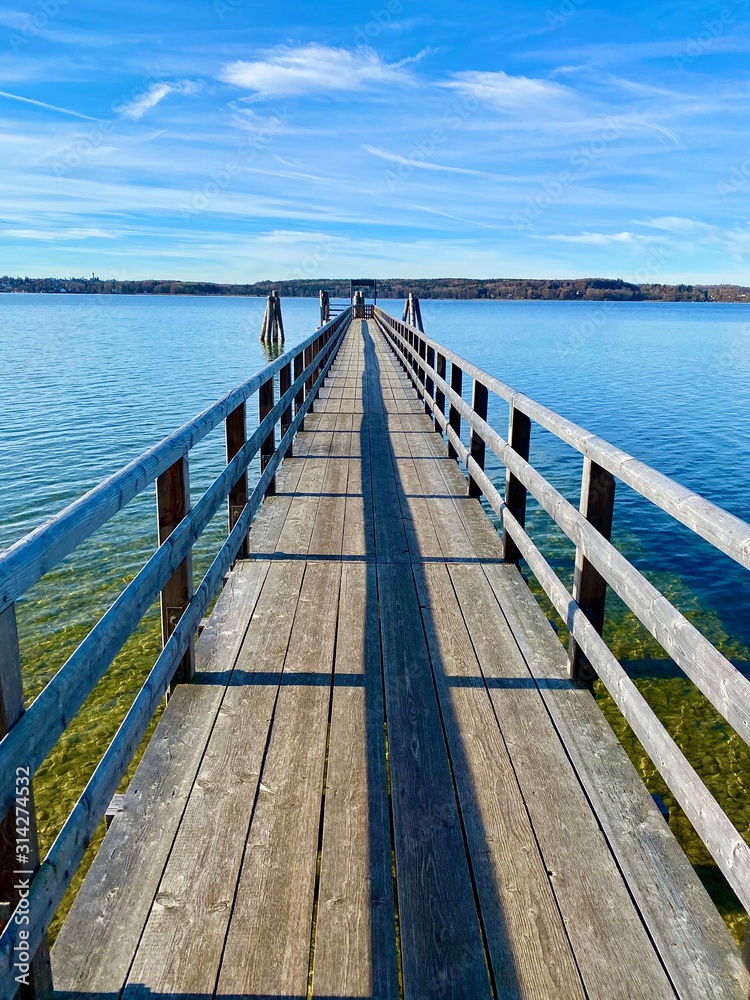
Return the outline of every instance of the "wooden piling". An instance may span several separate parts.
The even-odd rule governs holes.
[[[264,342],[284,342],[285,338],[281,308],[281,301],[275,289],[268,297],[261,330],[260,340]]]

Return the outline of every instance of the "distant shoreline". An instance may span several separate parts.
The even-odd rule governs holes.
[[[750,302],[750,286],[695,284],[635,284],[619,279],[588,278],[576,279],[384,279],[378,282],[378,298],[403,300],[411,292],[421,299],[462,300],[626,301]],[[326,289],[332,298],[349,298],[349,279],[325,279],[265,281],[247,284],[226,284],[158,279],[124,281],[96,278],[35,278],[2,276],[0,280],[0,293],[33,293],[70,294],[264,297],[276,289],[283,298],[317,298],[320,289]]]

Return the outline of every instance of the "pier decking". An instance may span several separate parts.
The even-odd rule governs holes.
[[[61,995],[87,997],[377,998],[383,1000],[530,998],[625,1000],[747,997],[744,968],[726,928],[589,691],[569,680],[567,655],[514,564],[503,559],[503,543],[461,474],[377,322],[352,320],[317,402],[250,531],[247,557],[236,563],[197,645],[194,682],[177,686],[52,952],[53,985]]]

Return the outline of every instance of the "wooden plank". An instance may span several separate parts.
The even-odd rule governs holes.
[[[72,994],[119,993],[124,983],[150,910],[179,823],[223,697],[224,685],[214,680],[229,675],[241,647],[249,621],[269,569],[269,562],[239,562],[231,574],[196,648],[196,679],[193,684],[178,686],[159,723],[127,791],[121,816],[108,832],[55,943],[52,954],[55,989]]]
[[[305,996],[307,992],[313,907],[337,609],[341,562],[316,562],[307,564],[297,615],[284,668],[284,682],[280,689],[256,807],[248,839],[218,982],[217,995],[280,996]]]
[[[738,999],[748,994],[748,977],[737,948],[724,923],[598,706],[588,692],[566,682],[567,660],[563,648],[519,574],[507,572],[503,566],[485,567],[485,573],[507,614],[512,617],[514,637],[539,688],[547,708],[589,798],[660,955],[681,998],[691,1000],[709,997]]]
[[[342,572],[321,861],[320,882],[312,983],[314,997],[369,997],[373,1000],[397,1000],[398,988],[391,854],[390,818],[387,791],[386,756],[376,576],[375,566],[345,563]]]
[[[187,458],[181,458],[156,480],[158,544],[163,544],[190,510],[191,506],[188,463]],[[192,562],[192,552],[189,552],[162,589],[160,597],[162,640],[162,646],[166,644],[193,595]],[[168,692],[168,696],[172,693],[176,684],[191,680],[195,670],[195,660],[194,645],[192,641],[176,671]]]
[[[303,579],[304,565],[298,562],[272,563],[226,691],[128,978],[127,995],[144,996],[159,993],[183,995],[210,995],[216,982],[268,736]]]
[[[439,564],[426,564],[414,568],[456,787],[498,996],[506,998],[559,997],[584,999],[584,989],[527,811],[446,566]]]
[[[454,790],[413,578],[398,564],[377,564],[387,717],[404,992],[406,1000],[435,997],[479,1000],[492,994]]]

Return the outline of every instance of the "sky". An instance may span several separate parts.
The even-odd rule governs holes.
[[[117,0],[0,0],[0,274],[235,281],[322,277],[617,277],[640,281],[750,283],[750,0],[597,3],[592,0],[463,1],[370,0],[364,3],[228,0]]]

